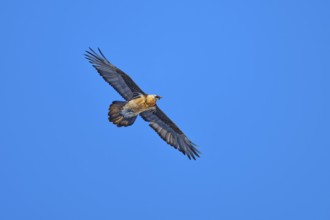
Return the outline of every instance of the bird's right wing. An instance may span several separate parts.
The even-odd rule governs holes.
[[[196,159],[197,156],[198,158],[200,153],[196,147],[196,145],[189,140],[186,136],[177,126],[171,119],[167,117],[165,113],[157,106],[155,110],[151,110],[140,113],[141,117],[146,121],[149,122],[149,126],[154,129],[161,138],[170,145],[177,149],[185,155],[190,159]]]
[[[137,93],[145,94],[131,78],[125,73],[121,70],[110,63],[103,54],[99,48],[99,52],[101,54],[96,53],[93,49],[89,48],[91,50],[86,52],[85,56],[93,66],[104,79],[107,82],[126,100],[129,100]]]

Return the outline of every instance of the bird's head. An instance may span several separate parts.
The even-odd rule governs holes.
[[[155,95],[156,100],[160,100],[162,97],[157,95]]]
[[[161,96],[157,95],[147,95],[146,100],[147,104],[151,106],[154,106],[158,100],[162,98]]]

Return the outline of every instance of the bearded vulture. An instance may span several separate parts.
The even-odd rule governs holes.
[[[177,149],[189,158],[196,160],[200,153],[197,149],[195,144],[190,141],[186,136],[176,125],[173,121],[166,116],[156,103],[161,97],[157,95],[149,94],[144,93],[134,81],[126,74],[123,71],[111,64],[99,49],[99,54],[92,49],[91,49],[84,54],[92,65],[103,78],[107,82],[127,101],[113,101],[109,108],[108,117],[109,115],[109,121],[120,127],[125,126],[123,127],[131,126],[135,121],[139,114],[144,120],[148,122],[150,127],[154,129],[161,138],[170,145]]]

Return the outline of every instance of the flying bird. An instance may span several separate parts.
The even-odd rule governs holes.
[[[89,47],[90,50],[86,51],[85,55],[86,57],[92,65],[103,78],[107,82],[127,101],[113,101],[109,108],[108,116],[109,116],[108,120],[119,127],[124,127],[131,126],[135,121],[139,114],[144,120],[148,122],[150,127],[155,130],[160,137],[167,143],[180,151],[190,159],[196,159],[200,153],[197,149],[195,144],[191,142],[181,130],[177,126],[156,104],[159,99],[161,99],[161,96],[153,94],[145,94],[134,81],[124,72],[109,62],[100,49],[99,49],[99,54]]]

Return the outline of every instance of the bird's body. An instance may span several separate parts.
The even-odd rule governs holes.
[[[109,121],[113,122],[115,124],[119,127],[126,126],[124,127],[129,126],[133,124],[137,116],[141,113],[147,111],[155,110],[156,103],[159,98],[160,100],[160,97],[156,95],[149,95],[139,94],[135,96],[130,100],[126,102],[120,101],[114,101],[111,105],[110,104],[108,116],[109,114]]]
[[[129,112],[133,112],[134,116],[135,116],[145,111],[151,110],[154,109],[155,106],[158,99],[156,95],[146,95],[140,94],[139,96],[127,102],[123,108],[123,110],[127,110]]]
[[[122,71],[110,63],[105,57],[99,49],[101,56],[91,49],[90,51],[86,51],[86,57],[100,74],[126,101],[113,101],[109,108],[109,121],[115,124],[119,127],[124,127],[131,126],[135,121],[139,114],[145,121],[149,122],[149,126],[155,130],[162,139],[172,146],[180,151],[185,155],[187,155],[189,159],[199,157],[199,152],[196,147],[174,123],[160,110],[156,103],[161,97],[157,95],[153,95],[144,93],[130,77]]]

